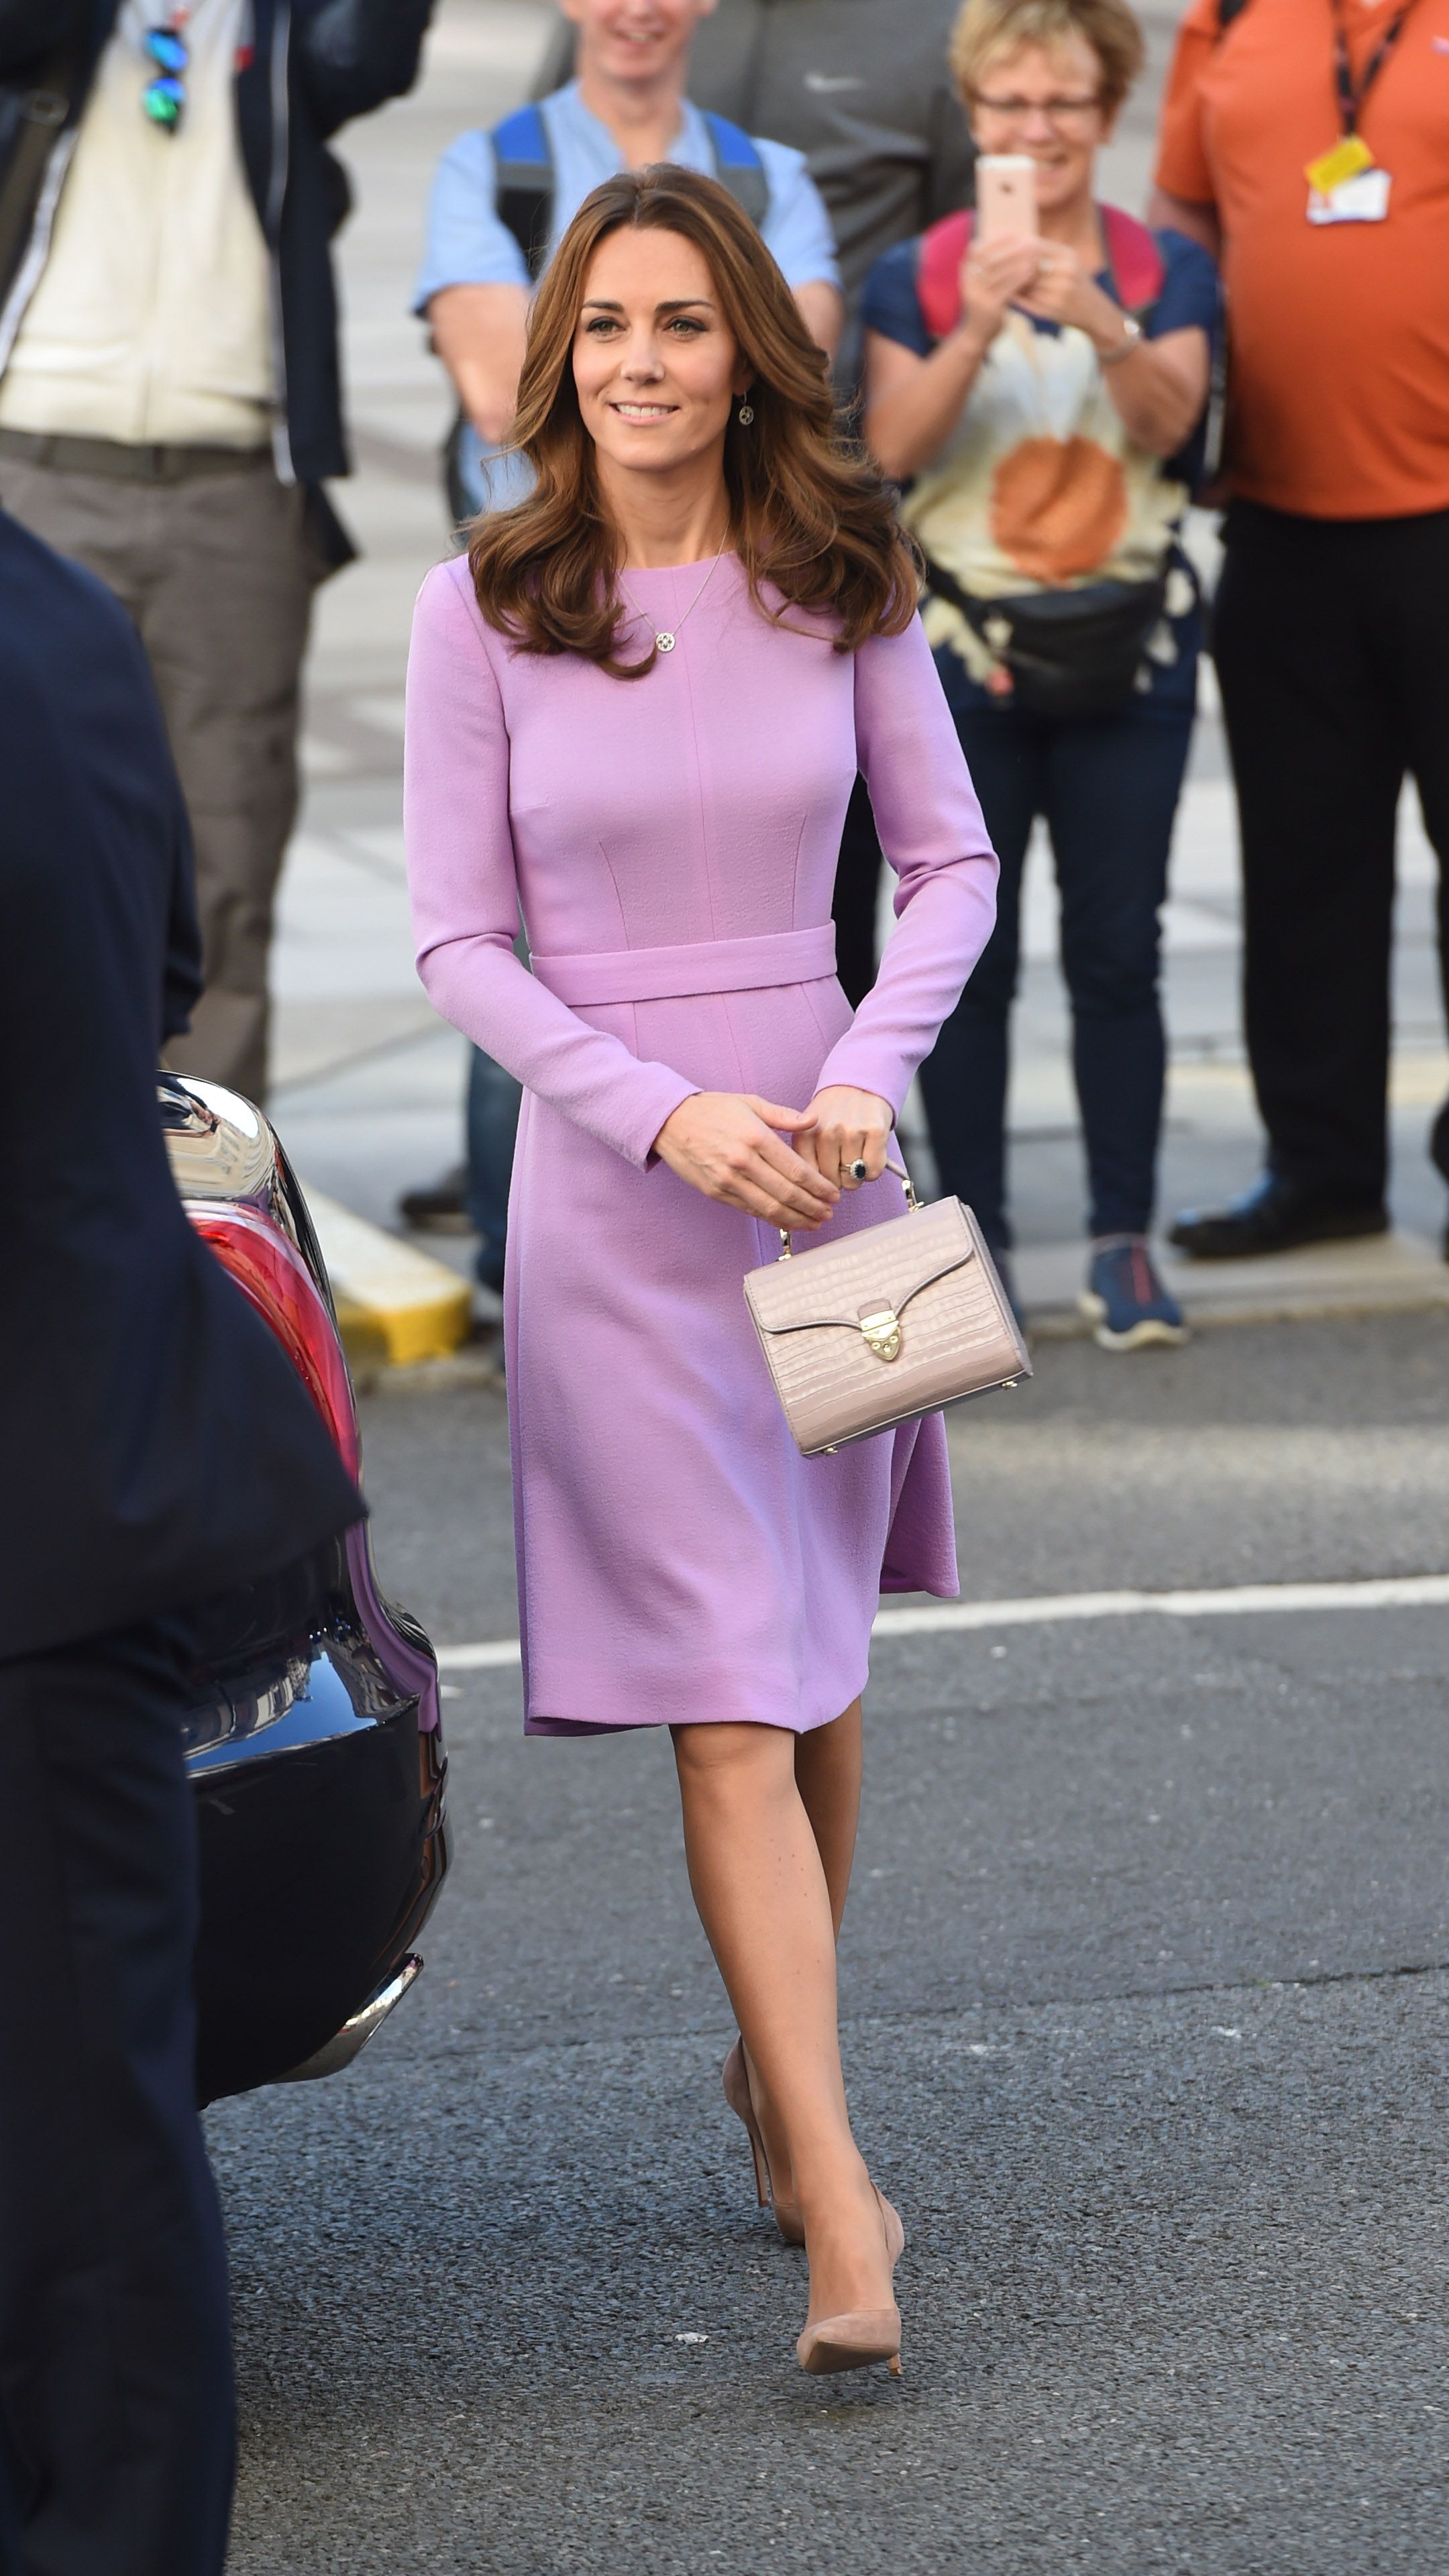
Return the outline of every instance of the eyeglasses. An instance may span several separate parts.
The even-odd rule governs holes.
[[[188,50],[183,33],[185,13],[177,11],[168,25],[146,29],[143,51],[157,67],[142,93],[142,106],[148,118],[165,130],[174,133],[180,124],[185,106],[184,76],[188,65]]]
[[[994,98],[981,93],[973,93],[973,104],[977,108],[1014,123],[1021,123],[1034,113],[1043,115],[1054,125],[1067,125],[1083,119],[1097,112],[1103,104],[1099,94],[1083,97],[1055,97],[1038,101],[1016,97]]]

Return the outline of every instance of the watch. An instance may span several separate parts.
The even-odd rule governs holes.
[[[1099,364],[1105,367],[1114,366],[1128,357],[1142,344],[1144,336],[1140,322],[1131,314],[1123,313],[1121,317],[1123,335],[1120,343],[1116,348],[1105,353],[1098,351]]]

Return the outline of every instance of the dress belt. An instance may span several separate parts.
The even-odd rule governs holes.
[[[540,955],[536,950],[531,958],[533,973],[565,1004],[584,1007],[722,994],[798,984],[833,977],[836,968],[835,925],[830,921],[807,928],[757,936],[597,954]]]

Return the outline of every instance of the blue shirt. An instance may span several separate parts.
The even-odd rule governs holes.
[[[433,295],[452,285],[477,284],[531,285],[524,253],[496,211],[496,161],[489,133],[478,128],[460,136],[443,156],[430,194],[423,259],[412,308],[421,314]],[[765,139],[753,138],[767,182],[768,202],[760,233],[791,290],[813,281],[841,284],[830,220],[800,151]],[[539,103],[551,150],[555,182],[547,257],[550,261],[578,207],[598,184],[628,167],[611,132],[585,105],[575,80]],[[531,477],[526,462],[488,448],[470,428],[463,438],[462,477],[479,505],[508,506],[526,493]],[[686,100],[669,160],[708,176],[716,175],[716,154],[701,111]]]
[[[423,261],[415,290],[414,311],[422,311],[434,293],[459,284],[531,284],[520,245],[497,215],[495,161],[489,133],[479,129],[461,135],[442,157],[430,196]],[[841,282],[829,217],[801,152],[769,140],[753,138],[768,184],[768,205],[760,232],[791,290],[811,281]],[[578,208],[595,187],[628,166],[611,132],[585,105],[575,81],[540,102],[555,174],[549,259]],[[706,175],[715,175],[717,157],[701,111],[685,100],[670,161]]]

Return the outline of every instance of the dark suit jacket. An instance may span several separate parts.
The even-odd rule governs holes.
[[[362,1505],[319,1417],[279,1346],[187,1222],[173,1184],[157,1111],[155,1073],[160,1042],[181,1027],[200,984],[187,824],[144,654],[127,617],[106,589],[0,513],[0,1658],[128,1625],[279,1569],[359,1517]]]

